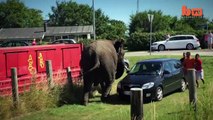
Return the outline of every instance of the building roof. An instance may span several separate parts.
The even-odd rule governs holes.
[[[87,25],[89,26],[68,26],[52,27],[48,27],[46,28],[46,32],[44,32],[44,28],[43,27],[31,28],[4,28],[0,29],[0,40],[33,40],[34,38],[37,39],[43,39],[44,36],[55,36],[72,35],[82,35],[93,34],[93,26],[91,25]]]

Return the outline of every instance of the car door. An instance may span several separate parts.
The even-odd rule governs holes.
[[[173,91],[179,88],[180,88],[181,83],[180,85],[183,75],[182,74],[181,67],[181,63],[179,61],[175,60],[171,60],[170,62],[169,60],[170,67],[171,65],[172,76],[172,80],[170,84],[171,88],[170,90]]]
[[[172,78],[173,80],[172,71],[172,70],[169,62],[164,62],[163,67],[163,80],[164,94],[166,94],[170,92],[172,88],[172,85],[171,87],[172,84],[172,80],[173,82]]]
[[[177,45],[177,41],[178,37],[175,36],[170,38],[165,42],[166,49],[176,49],[177,47],[176,43]]]
[[[185,49],[188,42],[188,38],[185,36],[180,36],[178,41],[177,44],[178,48],[176,49]]]

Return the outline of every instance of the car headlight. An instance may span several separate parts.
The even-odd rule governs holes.
[[[120,81],[117,85],[117,89],[118,87],[120,90],[121,86],[121,84]]]
[[[157,45],[157,43],[152,43],[152,45]]]
[[[153,87],[154,86],[154,82],[150,82],[145,84],[142,86],[142,89],[149,89]]]

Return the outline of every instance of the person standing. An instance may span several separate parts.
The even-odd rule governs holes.
[[[199,87],[199,83],[198,80],[202,80],[203,84],[205,83],[204,80],[204,72],[202,66],[202,59],[201,61],[200,56],[201,55],[197,54],[195,56],[195,65],[196,75],[196,79],[197,87]]]
[[[187,77],[187,70],[190,69],[194,69],[194,60],[195,62],[194,58],[191,58],[191,53],[190,52],[186,52],[186,59],[185,59],[183,64],[184,68],[184,75],[186,82],[187,85],[188,83],[188,81],[186,75]]]
[[[184,61],[186,58],[186,54],[187,53],[183,52],[183,56],[180,60],[180,61],[183,66]]]
[[[36,39],[33,39],[32,45],[36,45]]]
[[[213,33],[212,35],[211,30],[208,35],[208,49],[212,50],[213,38]]]
[[[171,37],[170,34],[167,34],[166,37],[166,39],[169,39]]]

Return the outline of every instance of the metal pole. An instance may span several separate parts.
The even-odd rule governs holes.
[[[15,108],[18,108],[19,103],[19,99],[18,86],[17,71],[17,70],[14,66],[12,69],[11,67],[11,71],[12,85],[12,92],[13,100],[13,104]]]
[[[131,120],[143,120],[143,90],[140,88],[131,88]]]
[[[139,11],[139,0],[137,0],[137,8],[136,15]]]
[[[93,37],[95,41],[96,39],[96,33],[95,30],[96,32],[95,21],[95,9],[94,4],[95,6],[94,0],[92,0],[93,12],[93,33],[94,37]]]
[[[152,37],[151,32],[152,34],[152,21],[150,21],[150,56],[151,54],[151,49]]]
[[[207,23],[207,33],[208,31],[208,21]]]

